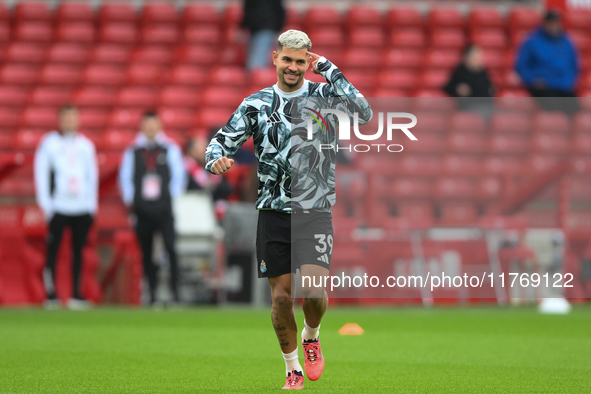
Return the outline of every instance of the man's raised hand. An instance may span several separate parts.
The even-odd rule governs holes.
[[[224,173],[230,169],[234,163],[234,159],[228,159],[227,157],[223,157],[219,159],[212,165],[212,169],[211,169],[213,174],[220,175]]]
[[[309,53],[310,57],[313,73],[318,74],[320,74],[320,72],[317,68],[317,64],[319,59],[320,59],[320,56],[316,54],[309,51],[308,50],[308,55]]]

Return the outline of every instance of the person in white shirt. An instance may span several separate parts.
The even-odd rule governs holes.
[[[80,281],[83,264],[82,252],[87,240],[87,236],[97,211],[98,199],[98,170],[95,146],[90,140],[78,132],[79,118],[78,109],[72,105],[66,105],[59,110],[59,128],[44,135],[39,144],[35,153],[34,172],[36,195],[37,202],[43,212],[49,227],[47,239],[46,264],[44,279],[47,294],[46,307],[55,307],[59,305],[55,289],[56,258],[64,229],[70,227],[72,235],[72,275],[73,283],[72,296],[68,302],[68,306],[73,309],[86,308],[88,304],[81,294]]]
[[[157,267],[152,259],[153,247],[153,237],[155,232],[161,233],[170,263],[170,284],[174,303],[179,303],[177,256],[175,249],[175,233],[172,201],[186,189],[186,174],[180,149],[176,143],[164,135],[157,112],[147,111],[142,118],[141,130],[133,144],[125,150],[119,172],[119,186],[123,202],[135,218],[135,230],[141,249],[145,276],[147,277],[150,297],[150,305],[156,304]]]

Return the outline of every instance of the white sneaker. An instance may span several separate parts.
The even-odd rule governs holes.
[[[83,310],[87,310],[91,308],[91,306],[89,302],[83,299],[73,298],[69,298],[67,304],[68,309],[73,310],[77,310],[81,311]]]
[[[55,298],[49,298],[45,300],[43,304],[43,308],[47,310],[55,310],[60,309],[61,305],[59,299]]]

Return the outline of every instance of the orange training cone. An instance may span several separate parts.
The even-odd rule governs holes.
[[[339,329],[339,334],[344,335],[361,335],[365,332],[364,331],[358,324],[354,323],[348,323]]]

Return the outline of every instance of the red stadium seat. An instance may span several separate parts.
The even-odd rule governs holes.
[[[476,188],[474,182],[462,177],[443,177],[438,179],[434,187],[434,193],[437,198],[442,200],[463,199],[472,199],[476,194]]]
[[[200,103],[199,102],[200,97],[198,91],[184,86],[167,86],[160,91],[158,100],[160,108],[162,107],[196,108]]]
[[[242,100],[242,92],[238,91],[229,87],[220,88],[215,86],[213,87],[209,87],[203,90],[201,100],[204,106],[209,107],[216,107],[228,109],[232,111],[236,109]],[[231,112],[226,112],[227,116],[225,117],[229,118]]]
[[[133,130],[139,130],[140,123],[144,112],[146,111],[146,108],[117,108],[110,114],[109,121],[109,127],[120,130],[122,129]]]
[[[80,82],[82,75],[80,68],[72,65],[49,64],[41,69],[40,81],[42,84],[49,85],[67,87],[71,87],[76,85]]]
[[[12,42],[6,50],[6,62],[19,63],[26,63],[38,65],[42,63],[45,59],[46,52],[46,48],[35,44],[27,43],[20,43]]]
[[[272,85],[277,82],[277,70],[274,68],[270,68],[268,69],[258,69],[251,72],[249,77],[252,83],[260,85],[264,88]]]
[[[43,43],[47,43],[51,41],[53,34],[53,30],[51,24],[44,22],[23,22],[17,25],[15,33],[15,39],[20,42]]]
[[[130,133],[120,130],[112,129],[104,133],[101,140],[99,141],[98,148],[101,150],[106,150],[121,151],[125,149],[134,141],[136,136],[132,133]]]
[[[464,131],[460,132],[453,132],[449,135],[447,147],[447,151],[451,152],[455,152],[467,154],[481,154],[485,149],[485,145],[486,141],[481,134],[472,132],[468,132]]]
[[[217,67],[212,70],[210,74],[209,83],[214,86],[224,86],[240,88],[246,84],[246,73],[242,67],[234,66],[225,66],[221,67]]]
[[[366,27],[368,26],[360,28],[356,27],[350,29],[349,36],[349,44],[353,46],[361,47],[365,47],[380,48],[385,45],[385,37],[382,29],[378,27]]]
[[[232,110],[229,111],[228,109],[216,107],[202,107],[198,113],[197,118],[197,126],[205,129],[210,130],[214,128],[219,128],[226,124],[232,114]]]
[[[310,29],[319,26],[338,26],[342,25],[342,20],[340,11],[336,8],[324,6],[320,6],[312,5],[306,9],[303,19],[306,21],[307,28]]]
[[[393,30],[390,34],[390,45],[396,48],[407,48],[416,50],[421,49],[425,46],[426,42],[425,36],[421,29],[413,28],[404,28],[406,29]]]
[[[526,135],[532,132],[532,121],[531,116],[527,113],[523,113],[519,111],[506,111],[501,112],[497,112],[492,115],[490,121],[490,129],[492,134],[524,134]]]
[[[121,107],[149,109],[151,108],[155,108],[157,103],[157,96],[154,90],[146,87],[125,87],[117,94],[116,105]]]
[[[477,186],[477,198],[482,201],[498,201],[502,194],[502,184],[498,177],[487,177],[479,179]]]
[[[424,52],[418,50],[402,48],[400,49],[391,49],[385,53],[383,63],[383,67],[389,69],[396,68],[417,69],[423,66]]]
[[[28,107],[23,113],[21,123],[23,127],[28,128],[43,128],[47,130],[54,129],[57,125],[57,112],[55,108],[41,107]]]
[[[578,134],[588,133],[591,128],[591,112],[581,112],[574,115],[574,132]]]
[[[367,6],[356,4],[349,6],[346,12],[346,22],[348,27],[355,27],[359,26],[366,27],[373,27],[382,28],[382,16],[380,12],[377,8],[371,6]]]
[[[485,49],[491,48],[494,49],[500,49],[504,50],[507,46],[507,42],[506,37],[502,29],[482,29],[478,28],[473,30],[471,36],[471,42]]]
[[[27,87],[36,84],[39,74],[37,67],[29,67],[18,64],[5,64],[2,68],[0,72],[0,85],[4,86],[9,85],[13,85],[23,87]]]
[[[58,63],[75,65],[79,65],[88,61],[90,53],[86,47],[74,44],[64,43],[58,43],[53,45],[50,49],[47,54],[47,61],[53,63]]]
[[[516,89],[512,90],[507,90],[499,92],[498,96],[495,100],[495,105],[499,110],[510,111],[519,111],[523,113],[531,112],[537,110],[537,105],[535,101],[528,92],[522,89]]]
[[[382,88],[404,89],[408,90],[416,88],[418,81],[418,76],[416,72],[410,71],[399,70],[391,71],[385,70],[380,72],[378,78],[378,86]]]
[[[507,25],[509,29],[513,31],[520,30],[532,30],[540,24],[541,20],[541,16],[540,12],[536,9],[528,7],[510,7],[508,15],[508,21]]]
[[[431,49],[426,52],[424,61],[426,67],[435,68],[445,69],[449,70],[453,68],[458,65],[461,59],[460,51],[456,50],[447,50]]]
[[[498,8],[492,7],[479,7],[475,8],[471,8],[468,15],[468,23],[470,30],[482,28],[487,28],[504,29],[505,21],[501,13]]]
[[[40,141],[44,134],[50,130],[55,128],[57,120],[57,116],[54,110],[53,113],[53,118],[51,118],[51,114],[46,114],[49,118],[45,121],[44,125],[40,128],[35,129],[31,128],[27,128],[19,129],[16,134],[15,142],[15,146],[16,150],[21,151],[31,151],[36,149]],[[37,122],[42,119],[37,118]],[[29,117],[32,115],[28,115]]]
[[[568,116],[564,113],[560,112],[544,111],[545,112],[540,112],[534,115],[534,122],[533,126],[535,131],[539,132],[558,133],[567,133],[571,132],[571,127],[570,122]]]
[[[91,44],[95,39],[95,29],[92,23],[88,22],[73,22],[69,23],[63,23],[58,26],[56,36],[58,41],[70,42],[84,44]]]
[[[501,175],[505,174],[509,175],[518,174],[522,172],[524,163],[521,158],[513,157],[509,157],[505,155],[499,155],[495,156],[490,156],[485,159],[483,165],[484,175]]]
[[[185,131],[191,129],[195,124],[195,114],[194,110],[190,109],[174,107],[161,107],[158,112],[164,128],[166,130],[183,130]]]
[[[4,47],[6,43],[10,41],[10,26],[6,23],[4,23],[0,22],[0,44]]]
[[[464,28],[464,19],[461,12],[458,8],[452,7],[432,7],[429,11],[427,19],[428,26],[433,29],[443,27],[460,28]]]
[[[589,33],[585,32],[574,31],[576,32],[570,32],[570,36],[575,46],[579,51],[580,53],[585,54],[586,54],[589,49]]]
[[[204,26],[194,26],[190,25],[185,28],[183,36],[186,43],[193,45],[198,45],[217,46],[221,44],[223,40],[221,32],[217,26],[206,25]]]
[[[104,86],[117,87],[125,82],[125,71],[118,67],[98,64],[100,65],[89,65],[84,71],[83,75],[84,85],[93,85]]]
[[[175,7],[172,3],[168,2],[147,2],[143,7],[141,15],[142,23],[147,24],[168,24],[172,25],[176,24],[178,19],[178,15],[177,11]]]
[[[521,134],[499,133],[491,136],[489,143],[489,153],[496,155],[521,155],[522,157],[527,154],[530,148],[530,140],[527,136],[527,134]]]
[[[218,52],[206,46],[200,45],[187,45],[179,47],[176,54],[177,62],[189,64],[193,66],[210,66],[219,61],[220,54]]]
[[[526,171],[531,174],[532,172],[537,173],[547,172],[551,170],[556,167],[560,160],[556,155],[534,154],[527,158],[526,163]]]
[[[226,28],[237,27],[241,22],[243,18],[243,9],[242,5],[235,3],[231,3],[225,6],[223,13],[223,24]]]
[[[575,135],[572,144],[572,152],[583,155],[587,155],[587,156],[591,154],[591,134],[584,132],[580,132]]]
[[[483,167],[481,158],[471,152],[467,152],[468,154],[457,155],[455,154],[446,155],[441,162],[441,170],[444,175],[479,177],[483,172]]]
[[[94,47],[93,52],[91,56],[91,64],[108,64],[112,66],[118,65],[122,66],[127,64],[129,62],[131,54],[127,47],[114,44],[100,44]]]
[[[124,3],[106,2],[102,4],[99,12],[99,16],[101,24],[116,22],[131,23],[135,24],[137,17],[134,7],[131,3]]]
[[[534,134],[533,142],[533,147],[535,152],[545,153],[560,154],[567,154],[570,150],[571,142],[569,136],[563,133],[549,132],[542,132]]]
[[[102,25],[100,33],[100,41],[107,43],[111,43],[123,45],[134,45],[137,40],[137,33],[136,29],[134,25],[130,23],[115,23],[112,22]]]
[[[13,130],[17,128],[20,122],[20,112],[14,110],[9,108],[0,108],[0,124],[3,130],[0,133],[0,150],[7,149],[13,150],[14,146],[14,139]],[[12,129],[7,131],[6,129]]]
[[[208,4],[200,4],[190,3],[184,6],[182,18],[184,26],[195,25],[219,25],[221,23],[220,19],[220,15],[216,8],[212,5]]]
[[[19,107],[23,106],[26,102],[28,97],[28,91],[20,87],[12,86],[0,86],[0,107]]]
[[[371,97],[373,91],[376,86],[376,74],[366,73],[362,71],[356,71],[352,70],[346,74],[346,78],[366,97]]]
[[[13,14],[18,22],[25,21],[33,21],[48,22],[52,22],[53,18],[53,15],[49,7],[49,4],[45,2],[19,2],[14,8]]]
[[[433,193],[432,186],[432,182],[425,179],[405,178],[397,179],[392,182],[390,187],[387,191],[387,196],[394,200],[405,199],[427,198],[431,198]]]
[[[417,88],[426,89],[430,89],[439,91],[440,93],[438,97],[444,97],[445,95],[442,90],[443,86],[445,85],[449,78],[450,72],[445,69],[426,69],[420,76],[418,81],[419,81]]]
[[[461,29],[447,28],[442,29],[437,29],[432,31],[430,37],[430,45],[435,48],[442,49],[451,49],[460,50],[464,48],[466,44],[466,36]]]
[[[587,11],[578,10],[566,11],[568,12],[563,13],[563,20],[565,28],[570,31],[574,30],[579,31],[591,30],[591,12]]]
[[[6,4],[7,3],[0,3],[0,22],[6,22],[9,20],[10,16],[10,12]]]
[[[309,32],[309,36],[312,42],[314,47],[323,46],[328,46],[332,45],[341,46],[345,41],[345,37],[342,28],[339,26],[334,26],[332,27],[323,27],[315,28]]]
[[[375,71],[381,67],[382,53],[371,49],[351,47],[345,51],[342,61],[342,68],[348,71],[353,69],[362,70],[369,72]]]
[[[475,224],[477,221],[476,208],[474,204],[467,201],[461,202],[445,202],[441,204],[441,218],[440,220],[442,224],[451,225],[460,225]]]
[[[103,87],[98,87],[88,86],[90,87],[85,87],[75,93],[73,101],[78,106],[82,108],[88,107],[97,108],[109,108],[113,105],[116,95],[112,89],[106,89]]]
[[[162,82],[161,79],[163,75],[163,67],[159,65],[148,62],[136,62],[129,64],[127,72],[127,83],[131,85],[148,86],[153,86],[158,85]]]
[[[141,34],[141,40],[144,44],[151,45],[173,45],[177,43],[179,38],[179,31],[175,25],[150,25],[144,27]]]
[[[82,22],[94,22],[94,12],[91,5],[89,3],[81,2],[61,2],[57,7],[56,12],[57,20],[59,24],[63,23]]]
[[[177,64],[170,72],[168,79],[168,83],[175,85],[183,86],[192,87],[204,86],[208,81],[208,73],[207,69],[199,68],[192,65],[181,64]]]
[[[389,29],[394,29],[402,27],[417,28],[422,28],[423,23],[423,19],[419,8],[411,7],[394,6],[388,10],[386,14],[385,21],[386,27]]]
[[[450,115],[450,122],[449,126],[451,131],[456,132],[460,132],[473,133],[480,134],[482,137],[486,131],[486,124],[484,118],[479,113],[471,112],[458,112]]]
[[[505,59],[505,55],[504,50],[499,49],[499,50],[491,48],[486,48],[483,53],[485,68],[492,72],[501,72],[504,66]]]
[[[33,90],[30,96],[28,103],[30,105],[40,107],[51,107],[55,108],[60,107],[70,102],[72,97],[71,90],[62,88],[54,87],[39,86]]]
[[[80,130],[85,133],[89,132],[90,133],[95,132],[100,133],[104,132],[104,131],[107,126],[109,118],[108,117],[108,113],[104,110],[88,109],[84,109],[80,111]]]
[[[145,46],[138,49],[133,53],[132,58],[132,62],[143,63],[150,63],[156,65],[166,65],[172,62],[173,58],[173,54],[171,50],[165,47],[159,46]]]
[[[284,29],[286,30],[291,29],[302,30],[302,16],[299,10],[295,8],[287,6],[286,11],[286,18],[285,25]]]

